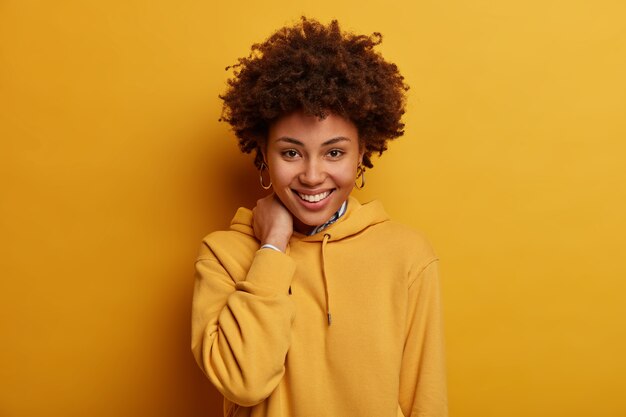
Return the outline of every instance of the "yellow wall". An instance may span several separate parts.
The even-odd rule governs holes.
[[[274,29],[304,13],[325,21],[336,16],[346,28],[362,32],[380,31],[386,36],[381,51],[399,65],[411,87],[406,133],[368,173],[368,186],[356,195],[364,200],[379,197],[395,219],[425,230],[442,258],[451,408],[454,417],[625,417],[624,389],[626,370],[626,76],[626,6],[622,0],[574,1],[569,0],[493,1],[482,0],[377,2],[320,0],[316,1],[218,2],[141,0],[53,2],[6,0],[0,2],[0,333],[0,416],[219,416],[220,400],[196,367],[189,350],[189,317],[194,255],[203,234],[226,226],[236,206],[252,203],[260,194],[250,158],[240,156],[231,133],[218,120],[226,67]]]

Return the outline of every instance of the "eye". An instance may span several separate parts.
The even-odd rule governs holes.
[[[338,149],[333,149],[328,152],[328,154],[329,156],[334,159],[341,157],[344,153],[342,150]]]
[[[299,155],[299,154],[296,150],[292,149],[289,149],[282,151],[281,155],[287,159],[294,159],[298,157]]]

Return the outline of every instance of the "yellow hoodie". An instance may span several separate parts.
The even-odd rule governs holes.
[[[224,416],[277,417],[409,417],[447,417],[447,406],[440,298],[436,257],[423,236],[390,220],[378,201],[362,205],[351,197],[345,214],[335,223],[314,236],[292,235],[286,254],[269,249],[262,249],[251,228],[252,212],[240,207],[231,223],[230,230],[211,233],[203,241],[197,261],[192,317],[192,349],[198,364],[224,397]]]

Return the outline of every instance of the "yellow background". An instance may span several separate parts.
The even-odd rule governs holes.
[[[220,100],[228,74],[223,70],[276,28],[305,14],[323,21],[338,17],[344,28],[365,33],[380,31],[385,36],[381,51],[399,66],[411,87],[406,132],[369,171],[366,189],[354,194],[362,200],[380,198],[395,219],[425,231],[440,255],[442,265],[451,415],[457,417],[625,417],[626,335],[626,6],[622,0],[573,1],[569,0],[493,1],[484,0],[373,2],[368,1],[236,2],[164,1],[0,1],[0,338],[0,416],[219,416],[221,401],[196,366],[189,349],[189,320],[194,258],[201,237],[212,230],[226,227],[237,206],[251,204],[261,195],[250,157],[240,155],[229,127],[219,122]]]

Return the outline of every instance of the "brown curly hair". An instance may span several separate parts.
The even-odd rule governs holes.
[[[326,26],[317,21],[303,17],[296,25],[283,27],[270,36],[265,42],[252,45],[250,56],[240,59],[234,67],[234,77],[228,80],[227,92],[219,97],[224,101],[221,120],[230,123],[238,139],[241,150],[246,153],[256,150],[255,164],[260,168],[263,159],[261,151],[265,144],[270,124],[278,118],[295,110],[300,110],[323,119],[330,113],[342,116],[354,123],[358,130],[360,145],[364,147],[363,165],[373,167],[370,157],[374,151],[381,155],[387,148],[387,141],[403,135],[405,126],[400,119],[404,113],[407,87],[396,65],[388,62],[373,48],[382,42],[382,36],[379,32],[368,36],[342,32],[336,19]]]

